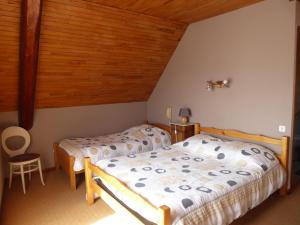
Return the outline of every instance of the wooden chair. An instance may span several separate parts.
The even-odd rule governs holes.
[[[20,127],[14,126],[13,127],[9,127],[5,129],[2,133],[2,146],[4,150],[10,157],[9,164],[9,188],[11,188],[12,178],[13,174],[21,175],[22,184],[24,195],[26,192],[25,183],[25,179],[24,175],[28,173],[29,175],[29,181],[31,178],[31,172],[39,171],[41,182],[44,186],[45,184],[43,178],[40,155],[35,153],[25,153],[30,143],[30,136],[28,132],[24,129]],[[13,137],[17,137],[15,136],[20,136],[24,138],[25,142],[21,148],[17,149],[10,149],[7,145],[7,139]]]

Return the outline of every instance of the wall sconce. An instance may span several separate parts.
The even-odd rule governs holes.
[[[229,87],[229,80],[222,80],[216,81],[214,82],[210,80],[211,81],[207,81],[207,87],[206,87],[208,91],[211,91],[215,88],[220,88]]]

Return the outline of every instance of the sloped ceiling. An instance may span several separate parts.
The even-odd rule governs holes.
[[[228,1],[218,0],[205,1],[197,0],[184,1],[180,0],[154,0],[150,1],[146,0],[135,1],[131,0],[44,0],[42,17],[36,101],[36,108],[57,107],[138,101],[147,100],[156,84],[189,23],[257,2],[257,0],[232,0]],[[19,40],[20,0],[5,0],[0,2],[1,13],[0,26],[0,61],[1,84],[0,89],[0,111],[9,111],[17,109],[18,86],[18,60]]]
[[[185,23],[191,23],[211,17],[227,12],[258,2],[263,0],[137,0],[88,0],[86,1],[94,2],[105,5],[137,12],[142,14],[155,16],[161,18],[184,22]]]

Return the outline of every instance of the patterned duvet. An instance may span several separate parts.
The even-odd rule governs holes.
[[[207,225],[222,224],[228,224],[260,203],[276,190],[282,186],[285,180],[285,172],[272,152],[266,148],[258,145],[236,141],[226,141],[205,135],[196,135],[183,142],[156,150],[139,154],[132,154],[107,160],[100,160],[95,164],[109,174],[117,178],[125,184],[132,190],[140,195],[157,207],[165,204],[171,208],[172,224],[180,225],[187,224],[203,224]],[[157,218],[136,205],[134,201],[123,196],[115,189],[107,184],[105,184],[121,201],[148,220],[157,223]]]
[[[145,152],[165,146],[170,145],[171,141],[170,135],[165,131],[159,128],[149,125],[141,125],[128,129],[121,133],[112,134],[103,136],[84,138],[76,138],[64,139],[58,145],[67,151],[67,153],[75,157],[74,171],[81,171],[84,167],[84,163],[83,161],[84,157],[90,157],[92,162],[96,162],[102,159],[115,157],[134,153],[134,154],[138,153]]]

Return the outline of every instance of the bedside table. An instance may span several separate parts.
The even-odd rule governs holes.
[[[194,123],[183,124],[179,123],[171,123],[171,130],[172,144],[182,141],[194,135]]]

